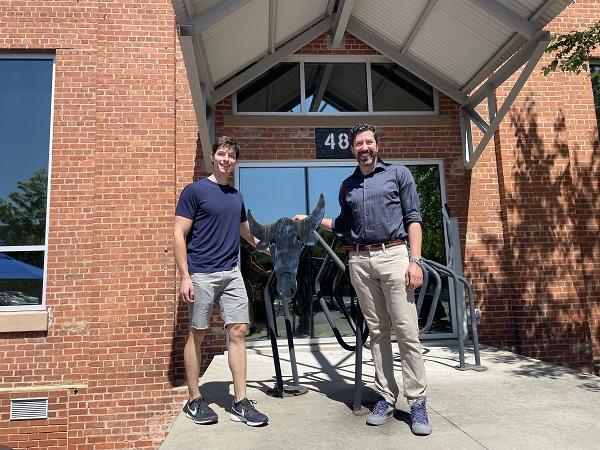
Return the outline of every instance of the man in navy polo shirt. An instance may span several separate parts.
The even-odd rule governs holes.
[[[199,424],[210,424],[218,421],[218,417],[201,395],[198,383],[200,373],[201,345],[209,325],[214,300],[218,301],[228,335],[228,361],[233,380],[235,397],[231,410],[230,420],[243,422],[251,426],[267,425],[268,418],[254,407],[255,402],[246,398],[246,374],[247,366],[245,338],[249,321],[248,298],[238,263],[241,236],[255,247],[257,242],[250,233],[242,194],[228,184],[239,154],[239,146],[235,140],[225,136],[218,139],[212,149],[213,172],[210,176],[185,187],[180,196],[175,213],[174,238],[174,252],[181,280],[180,291],[183,301],[190,306],[190,330],[184,350],[184,358],[189,397],[183,409],[187,416]]]

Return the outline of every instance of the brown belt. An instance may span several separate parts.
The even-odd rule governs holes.
[[[385,243],[371,244],[360,244],[348,245],[342,246],[342,249],[348,251],[373,251],[384,250],[387,248],[406,244],[405,240],[400,239],[398,240],[393,240]]]

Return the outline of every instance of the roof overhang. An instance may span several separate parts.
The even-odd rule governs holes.
[[[542,29],[570,4],[572,0],[464,0],[459,2],[442,0],[172,0],[178,24],[181,30],[181,43],[195,108],[205,163],[209,163],[211,143],[214,137],[213,105],[247,84],[321,35],[327,34],[327,44],[333,47],[343,46],[343,33],[348,32],[388,58],[441,91],[461,105],[460,111],[465,167],[472,168],[542,55],[549,41],[549,34]],[[523,66],[521,74],[502,106],[495,110],[495,89]],[[477,126],[484,134],[475,148],[472,141],[471,126]],[[487,100],[489,124],[474,109]]]

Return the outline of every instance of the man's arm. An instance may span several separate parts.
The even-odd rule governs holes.
[[[333,219],[331,218],[323,218],[320,223],[320,227],[325,229],[329,231],[331,231],[333,227]],[[309,216],[306,216],[308,215],[298,214],[293,217],[294,222],[295,221],[299,221],[303,220]]]
[[[240,223],[240,233],[243,238],[251,245],[255,248],[260,241],[252,235],[252,234],[249,227],[249,223],[250,222],[246,221]],[[263,253],[270,255],[270,252],[268,247]]]
[[[194,290],[188,270],[186,238],[192,227],[193,220],[180,216],[176,215],[174,225],[174,252],[177,266],[179,271],[180,279],[180,293],[184,302],[187,303],[193,303],[194,299]]]
[[[410,249],[410,256],[414,258],[421,258],[422,240],[422,228],[420,222],[411,222],[408,226],[407,232]],[[421,286],[423,281],[423,275],[421,267],[417,262],[410,262],[405,275],[406,286],[411,289],[415,289]]]

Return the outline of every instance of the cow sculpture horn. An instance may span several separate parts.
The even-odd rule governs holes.
[[[249,227],[252,234],[254,236],[260,241],[255,248],[260,251],[264,251],[268,247],[269,243],[268,238],[270,225],[268,226],[263,225],[256,221],[252,215],[249,209],[247,213],[247,218],[249,223]]]

